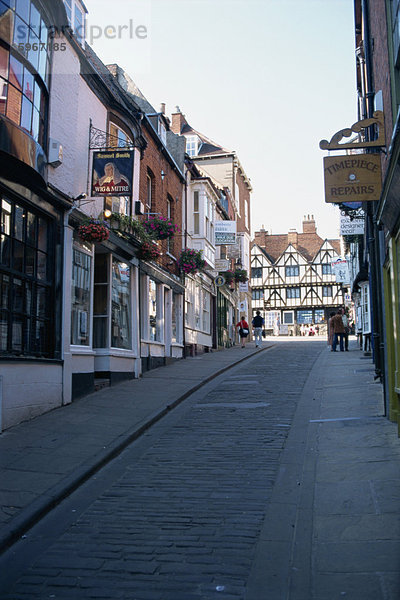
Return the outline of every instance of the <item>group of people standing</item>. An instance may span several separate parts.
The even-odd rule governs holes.
[[[336,352],[337,345],[339,344],[340,351],[348,351],[349,334],[350,332],[349,319],[348,315],[344,309],[340,308],[337,313],[331,312],[328,324],[328,346],[331,346],[331,351]]]
[[[262,333],[264,324],[264,320],[259,310],[256,311],[256,316],[253,318],[252,323],[256,347],[261,346],[262,340]],[[239,335],[241,342],[241,347],[244,348],[246,343],[246,340],[249,334],[249,326],[243,315],[241,319],[236,326],[239,330]]]
[[[340,351],[348,351],[350,327],[349,320],[349,316],[345,309],[341,308],[335,313],[331,311],[328,323],[328,346],[330,346],[332,352],[335,352],[339,343]],[[253,317],[252,324],[256,347],[261,346],[262,340],[262,334],[264,325],[264,321],[258,309],[254,318]],[[249,325],[243,315],[241,319],[237,324],[235,328],[239,330],[239,335],[241,342],[241,347],[244,348],[250,331]]]

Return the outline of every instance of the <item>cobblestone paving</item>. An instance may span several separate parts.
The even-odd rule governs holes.
[[[194,402],[190,398],[173,412],[170,427],[164,428],[157,437],[151,429],[139,457],[135,455],[125,471],[79,514],[75,522],[33,559],[2,600],[43,600],[49,598],[76,600],[89,598],[116,600],[243,600],[257,541],[285,442],[301,391],[314,361],[320,351],[320,345],[294,342],[276,347],[261,354],[253,361],[227,373],[222,383]],[[135,444],[125,454],[134,450]]]

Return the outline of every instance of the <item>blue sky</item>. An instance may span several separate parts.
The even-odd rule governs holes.
[[[98,39],[93,40],[93,48],[105,63],[116,62],[127,71],[156,109],[164,101],[169,115],[178,104],[192,126],[228,149],[235,150],[252,184],[252,232],[263,226],[273,233],[286,233],[291,227],[301,231],[303,216],[312,214],[316,217],[318,233],[325,238],[339,237],[339,210],[324,202],[322,159],[324,155],[318,145],[321,139],[329,139],[338,130],[352,125],[357,119],[356,108],[353,0],[112,0],[84,0],[89,12],[88,21]],[[106,25],[122,26],[120,39],[110,39],[104,33]],[[134,35],[137,26],[147,27],[139,30],[139,36]]]

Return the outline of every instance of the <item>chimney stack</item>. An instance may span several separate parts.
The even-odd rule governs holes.
[[[309,214],[306,218],[306,216],[304,216],[303,223],[303,233],[308,234],[315,234],[317,233],[316,224],[314,219],[314,215],[311,215],[311,219]]]
[[[294,245],[296,248],[296,246],[298,242],[298,234],[296,230],[294,229],[290,229],[288,233],[288,243]]]
[[[165,114],[166,105],[165,103],[161,103],[160,107],[160,111],[164,116]]]
[[[178,106],[176,106],[175,112],[171,115],[172,119],[171,130],[176,134],[180,135],[182,131],[184,125],[187,124],[185,117]]]

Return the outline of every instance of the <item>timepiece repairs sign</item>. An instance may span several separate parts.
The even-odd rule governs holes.
[[[355,201],[361,202],[379,200],[382,186],[381,179],[381,160],[379,154],[356,154],[352,155],[329,156],[324,158],[325,202],[332,203],[341,203]]]

